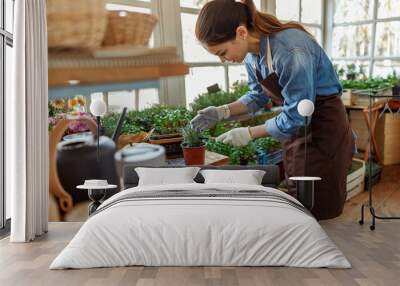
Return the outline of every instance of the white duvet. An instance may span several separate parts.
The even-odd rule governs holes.
[[[125,201],[109,205],[118,198],[131,192],[174,190],[202,190],[212,188],[220,190],[261,190],[282,196],[298,203],[295,199],[275,189],[259,186],[224,184],[183,184],[175,185],[137,187],[122,191],[109,199],[99,207],[105,209],[89,218],[72,240],[50,265],[50,269],[108,267],[135,265],[158,266],[278,266],[351,268],[350,264],[314,218],[290,205],[251,198],[168,198],[133,201]]]

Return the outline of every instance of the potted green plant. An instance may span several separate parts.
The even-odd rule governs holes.
[[[237,147],[233,147],[233,151],[232,151],[230,159],[231,159],[231,163],[237,165],[246,165],[255,163],[255,149],[253,143],[246,144],[248,145]]]
[[[356,67],[355,64],[348,64],[347,67],[347,76],[346,74],[347,80],[355,80],[357,75],[356,71]]]
[[[183,141],[181,145],[183,152],[185,163],[187,165],[203,165],[205,161],[205,145],[204,138],[202,133],[195,130],[188,124],[182,130]]]
[[[388,79],[391,81],[392,85],[392,95],[396,96],[400,96],[400,78],[397,78],[397,76],[394,72],[394,75],[389,77]]]
[[[200,110],[205,108],[209,106],[219,106],[224,104],[228,104],[237,100],[249,90],[248,85],[243,83],[235,82],[232,86],[231,90],[227,91],[221,90],[217,91],[214,89],[209,92],[199,95],[190,105],[193,112],[195,114]]]

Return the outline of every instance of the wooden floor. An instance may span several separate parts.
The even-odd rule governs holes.
[[[190,285],[243,285],[247,286],[276,285],[378,285],[386,286],[400,284],[400,220],[386,221],[378,220],[376,230],[370,232],[369,227],[370,216],[366,215],[366,224],[362,226],[358,224],[361,204],[366,201],[368,194],[362,193],[346,203],[343,215],[333,220],[320,222],[331,238],[343,252],[352,264],[353,268],[348,270],[334,269],[311,269],[279,267],[131,267],[102,269],[49,271],[48,266],[58,253],[63,249],[80,227],[82,223],[50,223],[49,234],[29,244],[9,244],[8,238],[0,240],[0,286],[35,285],[66,285],[70,286],[91,285],[131,285],[142,286],[165,285],[169,286]],[[400,214],[400,166],[384,168],[383,179],[374,191],[374,200],[378,214],[391,215]]]

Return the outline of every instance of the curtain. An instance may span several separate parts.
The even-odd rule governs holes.
[[[11,188],[11,200],[12,204],[11,217],[11,233],[10,242],[28,242],[47,232],[48,227],[48,119],[47,42],[46,0],[19,0],[15,2],[14,43],[13,54],[15,62],[13,77],[14,94],[6,100],[7,111],[6,116],[6,148],[7,152],[6,159],[9,167],[7,187]]]

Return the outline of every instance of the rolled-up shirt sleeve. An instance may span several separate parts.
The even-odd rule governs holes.
[[[279,79],[279,84],[282,88],[282,94],[284,98],[284,102],[282,112],[278,115],[266,121],[265,126],[267,132],[273,137],[280,140],[286,139],[295,134],[298,129],[304,124],[304,118],[298,113],[297,108],[298,103],[303,99],[308,99],[315,103],[316,93],[314,79],[315,74],[314,69],[313,59],[312,55],[301,49],[293,49],[281,55],[277,60],[276,69]]]
[[[265,106],[269,102],[269,98],[267,96],[264,92],[260,84],[259,84],[250,60],[245,60],[245,66],[248,76],[248,85],[250,90],[245,94],[238,99],[242,104],[246,105],[249,112],[253,114]]]

